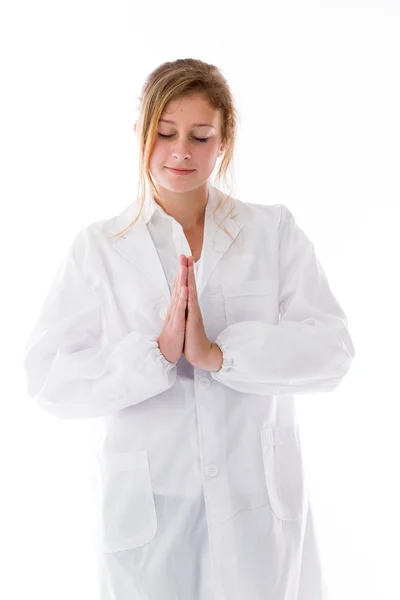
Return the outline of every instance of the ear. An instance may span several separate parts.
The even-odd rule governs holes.
[[[222,142],[224,143],[221,143],[218,153],[217,157],[220,157],[223,153],[226,147],[226,142]]]

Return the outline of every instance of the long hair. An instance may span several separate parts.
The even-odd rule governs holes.
[[[158,122],[167,104],[171,101],[196,94],[201,94],[207,99],[213,108],[220,111],[221,119],[221,132],[222,142],[226,144],[223,156],[215,179],[218,186],[221,179],[227,184],[227,174],[233,167],[233,161],[236,132],[237,114],[229,86],[225,78],[217,67],[197,59],[187,58],[164,63],[151,72],[145,81],[139,99],[139,115],[137,121],[137,130],[139,150],[139,179],[137,200],[140,207],[137,215],[123,230],[113,235],[109,239],[123,235],[133,227],[140,216],[149,187],[155,199],[159,201],[159,196],[149,168],[150,157],[157,131]],[[232,196],[230,192],[218,205],[216,211]]]

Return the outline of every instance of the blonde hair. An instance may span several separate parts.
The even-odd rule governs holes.
[[[137,132],[139,140],[139,177],[138,196],[141,200],[139,212],[133,221],[123,230],[113,235],[110,239],[124,234],[134,226],[141,214],[148,189],[146,183],[150,186],[155,199],[159,201],[159,196],[149,169],[149,163],[153,145],[156,136],[158,122],[167,104],[171,101],[196,94],[200,94],[207,98],[212,107],[220,111],[221,117],[221,132],[222,142],[226,144],[223,157],[216,178],[218,185],[222,178],[227,183],[227,172],[233,165],[233,158],[236,133],[237,114],[229,86],[219,69],[215,66],[197,59],[187,58],[164,63],[155,69],[147,78],[142,89],[142,94],[139,98],[139,116],[137,122]],[[230,193],[218,205],[216,211],[231,197]]]

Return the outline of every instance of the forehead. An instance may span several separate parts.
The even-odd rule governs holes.
[[[172,100],[165,106],[160,118],[161,123],[167,121],[172,124],[185,123],[198,126],[205,125],[210,125],[215,127],[220,121],[220,111],[212,107],[207,98],[199,94]]]

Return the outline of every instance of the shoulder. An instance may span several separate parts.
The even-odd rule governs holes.
[[[112,236],[113,226],[117,217],[117,215],[109,218],[104,218],[87,224],[80,228],[73,237],[70,243],[67,253],[67,259],[73,261],[84,274],[93,273],[103,264],[107,261],[107,256],[110,250],[110,237]]]
[[[74,252],[79,252],[86,248],[89,249],[90,247],[99,245],[107,237],[107,233],[114,221],[115,217],[112,218],[104,219],[89,223],[80,228],[72,239],[71,248]]]
[[[237,199],[236,201],[241,214],[253,221],[257,220],[263,225],[267,224],[279,228],[282,221],[290,218],[294,218],[292,213],[286,205],[281,203],[269,204],[263,204],[252,202],[246,202]]]
[[[126,206],[118,213],[112,216],[94,221],[82,227],[77,233],[74,240],[74,244],[96,247],[106,246],[109,247],[110,243],[114,240],[113,236],[130,223],[135,215],[135,207],[133,203]]]

